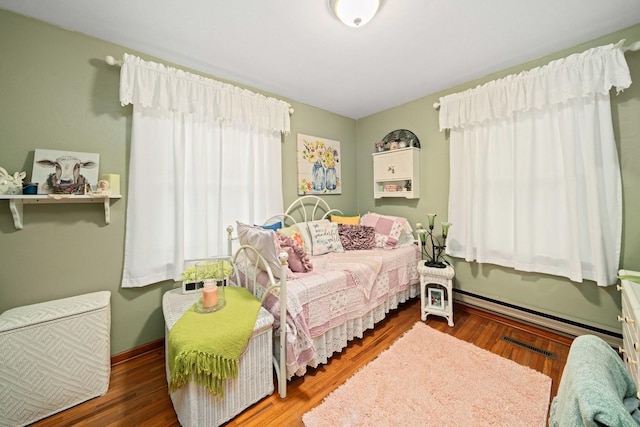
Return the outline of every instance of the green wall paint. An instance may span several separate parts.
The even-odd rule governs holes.
[[[6,11],[0,10],[0,125],[0,165],[11,173],[24,170],[31,177],[34,149],[39,148],[100,153],[100,172],[120,174],[123,199],[112,203],[111,224],[105,226],[102,205],[87,204],[24,206],[24,230],[15,230],[7,201],[0,202],[0,312],[14,307],[101,290],[110,290],[112,294],[112,355],[163,337],[165,332],[161,303],[163,293],[175,286],[172,280],[138,289],[120,289],[122,273],[131,118],[131,107],[121,107],[118,96],[119,69],[106,64],[103,58],[107,55],[121,56],[126,51],[150,60],[165,61],[81,34],[69,31]],[[296,197],[296,133],[303,133],[341,141],[342,157],[343,195],[331,196],[331,204],[347,212],[356,212],[356,121],[303,104],[291,102],[294,109],[291,134],[283,137],[284,202],[287,207]]]
[[[452,88],[368,117],[358,120],[358,175],[364,182],[359,184],[358,205],[361,212],[371,211],[406,216],[414,224],[418,222],[426,223],[426,212],[435,212],[441,220],[446,219],[448,208],[449,156],[448,133],[439,131],[438,113],[432,106],[441,96],[469,89],[492,80],[529,69],[589,48],[626,39],[629,43],[640,39],[640,24],[629,28],[557,53]],[[616,331],[621,331],[616,317],[620,310],[620,296],[615,286],[600,288],[590,281],[579,284],[554,276],[521,272],[488,264],[468,263],[460,259],[452,259],[456,272],[455,287],[506,302],[531,308],[557,316]],[[621,264],[626,269],[640,270],[640,222],[637,217],[640,212],[640,75],[640,52],[629,52],[625,55],[635,84],[619,95],[612,94],[611,101],[622,171],[624,208],[624,219]],[[372,186],[367,184],[372,180],[372,154],[375,142],[383,138],[389,131],[406,127],[416,133],[421,142],[421,197],[418,202],[395,199],[374,200]]]
[[[346,214],[357,213],[357,203],[356,198],[360,182],[356,174],[356,160],[357,156],[356,131],[355,121],[342,116],[302,104],[296,104],[290,101],[294,107],[295,111],[291,121],[291,134],[284,137],[283,156],[283,191],[285,208],[298,197],[297,190],[297,169],[296,146],[298,133],[340,141],[341,153],[340,157],[342,180],[342,194],[326,196],[326,199],[332,208],[340,209]]]
[[[164,332],[161,299],[164,292],[174,286],[174,282],[164,282],[138,289],[121,289],[128,158],[130,141],[131,107],[121,107],[118,100],[119,69],[104,64],[105,55],[121,56],[125,51],[153,61],[166,62],[113,44],[0,10],[0,112],[0,165],[12,173],[25,170],[30,178],[34,148],[59,149],[100,153],[100,171],[121,174],[123,199],[112,203],[111,224],[106,226],[100,204],[24,206],[24,230],[16,231],[6,201],[0,201],[0,311],[23,305],[100,290],[112,291],[112,355],[163,337]],[[296,199],[296,133],[302,133],[341,141],[343,195],[327,196],[328,203],[348,214],[372,211],[409,217],[411,223],[424,222],[427,210],[437,212],[442,219],[446,218],[448,198],[448,144],[446,133],[438,132],[438,116],[432,105],[439,97],[600,44],[625,38],[631,41],[640,39],[640,25],[551,56],[355,121],[311,106],[287,100],[295,108],[291,134],[283,137],[283,170],[285,207]],[[456,261],[457,287],[590,323],[616,328],[615,316],[619,310],[619,297],[614,288],[601,289],[591,283],[575,284],[555,277],[533,274],[523,274],[499,267]],[[622,266],[640,271],[640,222],[633,217],[640,209],[640,172],[636,166],[640,160],[640,88],[637,84],[612,100],[616,133],[618,137],[623,171],[625,214]],[[419,200],[373,199],[371,156],[374,142],[398,127],[412,129],[421,140],[421,196]],[[627,54],[634,80],[640,82],[640,52]]]

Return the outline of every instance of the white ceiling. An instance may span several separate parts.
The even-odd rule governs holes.
[[[225,79],[356,119],[402,104],[505,68],[567,48],[640,22],[640,0],[385,0],[377,16],[366,26],[355,29],[343,25],[331,14],[326,0],[0,0],[0,7],[80,32]]]

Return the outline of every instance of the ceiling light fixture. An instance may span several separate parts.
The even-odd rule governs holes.
[[[331,8],[338,19],[346,25],[352,27],[361,27],[368,23],[376,14],[380,6],[381,0],[329,0]]]

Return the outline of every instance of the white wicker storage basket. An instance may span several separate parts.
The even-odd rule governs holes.
[[[92,398],[103,395],[108,391],[110,376],[110,330],[111,320],[109,291],[101,291],[88,294],[10,309],[0,315],[0,426],[15,427],[29,424]]]
[[[239,362],[239,371],[237,379],[228,379],[224,386],[224,398],[216,398],[201,386],[191,383],[171,394],[171,399],[179,421],[183,427],[204,427],[218,426],[231,419],[254,403],[273,392],[274,388],[272,365],[272,332],[273,316],[261,307],[252,335],[246,349]],[[195,303],[200,296],[200,293],[183,295],[180,289],[174,289],[165,293],[163,297],[163,310],[165,318],[165,344],[168,337],[168,331],[182,314]],[[169,376],[168,360],[165,356],[165,363],[167,380]],[[169,349],[167,344],[164,349]]]

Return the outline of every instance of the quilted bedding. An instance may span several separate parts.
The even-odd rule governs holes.
[[[333,351],[340,351],[347,343],[341,343],[318,349],[319,342],[324,347],[328,341],[335,340],[336,330],[342,337],[336,341],[344,341],[362,336],[364,330],[372,328],[374,323],[382,319],[385,313],[407,298],[415,296],[415,292],[408,292],[410,287],[419,282],[417,264],[421,257],[419,249],[415,244],[394,249],[377,249],[362,251],[351,251],[310,257],[314,267],[313,271],[306,273],[296,273],[296,279],[287,280],[287,378],[304,374],[308,366],[315,366],[326,361]],[[277,297],[270,293],[263,305],[275,316],[274,331],[279,330],[280,318],[280,303]],[[261,288],[256,293],[261,296],[268,283],[266,272],[259,272],[258,276]],[[343,331],[347,324],[349,332]]]

